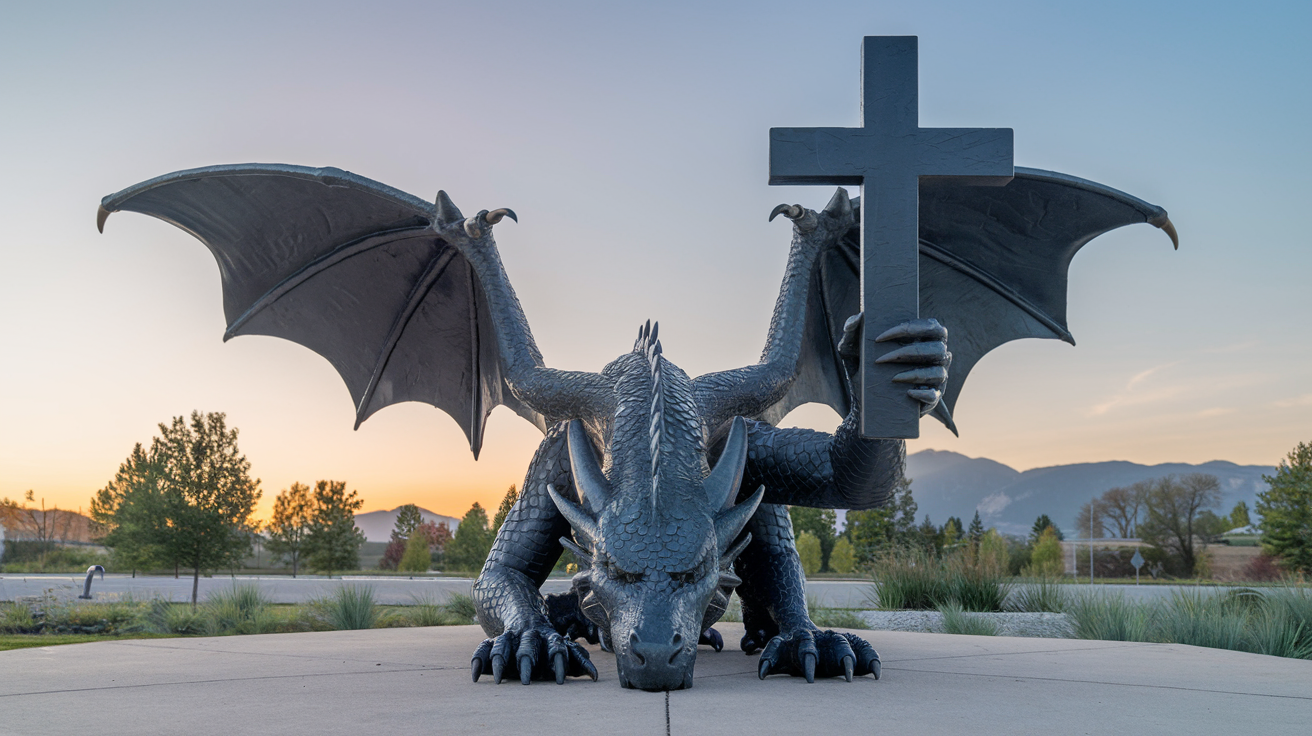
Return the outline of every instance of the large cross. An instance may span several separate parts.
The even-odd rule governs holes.
[[[769,184],[861,185],[861,306],[865,316],[861,360],[862,434],[868,437],[914,438],[919,436],[919,403],[907,397],[907,384],[894,384],[890,379],[907,366],[874,362],[899,344],[873,342],[885,330],[919,315],[918,230],[919,180],[923,177],[949,178],[973,185],[1006,185],[1013,176],[1013,130],[920,128],[918,122],[917,37],[864,37],[862,56],[862,128],[771,128]]]

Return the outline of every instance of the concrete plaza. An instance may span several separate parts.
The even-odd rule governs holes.
[[[211,638],[132,640],[0,652],[0,734],[321,734],[326,733],[751,734],[870,733],[1165,734],[1306,733],[1312,718],[1312,662],[1177,645],[866,632],[884,657],[884,679],[822,680],[812,685],[783,675],[757,681],[756,660],[736,650],[741,625],[719,625],[730,646],[720,653],[700,649],[694,688],[668,695],[620,689],[612,656],[590,647],[601,681],[571,680],[564,685],[470,682],[468,660],[483,633],[476,627],[415,628]]]

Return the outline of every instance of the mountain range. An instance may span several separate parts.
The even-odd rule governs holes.
[[[355,524],[365,535],[367,542],[388,542],[401,507],[398,507],[389,511],[385,510],[374,511],[355,515]],[[448,516],[440,515],[420,507],[420,515],[424,522],[432,521],[439,525],[446,524],[453,534],[461,519]]]
[[[967,525],[977,509],[984,525],[1009,534],[1027,534],[1038,516],[1046,513],[1061,529],[1072,531],[1081,506],[1111,488],[1173,474],[1206,473],[1219,477],[1223,498],[1216,511],[1224,515],[1240,500],[1254,508],[1257,493],[1268,488],[1261,476],[1275,474],[1275,467],[1236,464],[1219,460],[1200,464],[1168,463],[1149,466],[1125,461],[1112,461],[1053,466],[1020,471],[988,458],[972,458],[952,451],[924,450],[908,456],[906,474],[911,480],[920,519],[926,515],[940,525],[950,516],[958,516]]]

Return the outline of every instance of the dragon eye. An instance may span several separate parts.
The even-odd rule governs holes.
[[[626,571],[611,563],[607,565],[607,572],[613,578],[627,584],[634,584],[643,580],[643,573],[636,573]]]

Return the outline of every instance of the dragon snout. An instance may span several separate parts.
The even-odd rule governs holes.
[[[684,689],[691,687],[695,650],[687,646],[683,637],[676,632],[668,641],[654,641],[642,639],[637,632],[631,632],[625,652],[618,657],[621,683],[628,687],[652,691]]]

